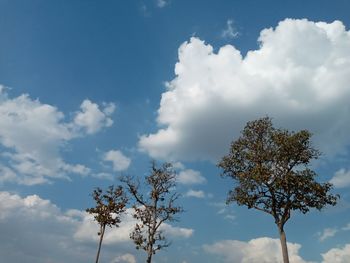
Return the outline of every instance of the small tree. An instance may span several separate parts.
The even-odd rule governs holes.
[[[96,206],[92,208],[86,209],[86,213],[87,212],[94,215],[94,220],[97,221],[100,227],[98,234],[100,237],[96,259],[96,263],[98,263],[101,247],[105,231],[106,226],[112,227],[113,226],[118,227],[121,221],[120,216],[125,210],[127,199],[121,186],[114,188],[114,186],[110,186],[104,194],[101,188],[97,188],[93,191],[92,196],[96,203]]]
[[[298,210],[304,214],[312,208],[320,210],[327,205],[335,205],[339,196],[328,194],[332,187],[330,183],[319,183],[315,181],[317,174],[312,170],[308,168],[310,161],[319,157],[320,153],[310,144],[311,133],[306,130],[292,132],[282,129],[275,129],[270,118],[266,117],[248,123],[237,140],[232,142],[229,154],[223,157],[218,166],[223,169],[222,176],[231,177],[238,184],[228,194],[227,203],[235,202],[239,205],[244,205],[272,215],[279,230],[283,259],[284,263],[289,262],[284,224],[289,220],[292,210]]]
[[[125,182],[130,193],[135,202],[133,207],[134,211],[134,218],[138,220],[133,231],[130,235],[130,237],[134,242],[137,249],[143,249],[147,254],[147,263],[152,263],[152,257],[157,251],[169,246],[170,244],[166,239],[161,229],[161,225],[167,221],[176,221],[175,215],[183,211],[181,207],[175,205],[175,201],[179,198],[179,194],[175,192],[175,177],[176,175],[170,163],[165,163],[158,169],[153,161],[151,169],[151,174],[145,178],[145,184],[146,188],[142,190],[140,187],[140,182],[131,177],[125,177],[121,180]]]

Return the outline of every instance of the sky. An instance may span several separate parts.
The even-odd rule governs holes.
[[[225,205],[227,193],[234,185],[233,180],[222,178],[216,164],[228,151],[230,142],[238,137],[246,122],[269,115],[275,126],[296,131],[306,128],[313,133],[312,142],[323,153],[320,159],[312,163],[320,182],[331,182],[334,186],[332,193],[341,195],[337,206],[303,215],[295,211],[285,227],[290,257],[292,263],[347,263],[350,257],[350,167],[349,163],[350,149],[350,85],[350,2],[345,0],[330,1],[224,0],[121,0],[117,1],[67,0],[0,0],[0,255],[5,262],[42,263],[77,262],[84,263],[94,261],[98,239],[98,226],[84,210],[94,205],[91,195],[93,188],[119,184],[119,175],[130,175],[142,178],[149,174],[151,160],[173,163],[177,171],[177,190],[182,196],[178,203],[185,209],[179,221],[164,225],[163,230],[172,242],[171,246],[154,257],[156,263],[236,262],[241,263],[281,262],[278,232],[271,216],[232,204]],[[135,222],[129,209],[118,229],[107,229],[101,255],[101,263],[132,263],[145,261],[145,252],[136,251],[128,236]]]

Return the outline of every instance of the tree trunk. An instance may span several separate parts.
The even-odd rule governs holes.
[[[282,250],[283,260],[284,263],[289,263],[288,249],[287,246],[286,235],[284,231],[283,226],[281,228],[279,225],[279,230],[281,246]]]
[[[151,237],[149,240],[150,244],[149,245],[147,253],[148,255],[146,263],[150,263],[152,262],[153,250],[153,243],[154,243],[153,239],[153,235],[151,234],[150,233]]]
[[[153,252],[151,251],[152,252],[148,252],[148,255],[146,263],[151,263],[152,262],[152,258]]]
[[[105,225],[104,225],[100,227],[100,238],[97,254],[96,259],[96,263],[98,263],[99,259],[100,252],[102,243],[105,230]]]

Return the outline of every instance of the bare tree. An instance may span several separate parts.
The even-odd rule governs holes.
[[[223,157],[218,166],[223,169],[222,176],[230,177],[235,180],[236,186],[228,194],[227,203],[235,202],[239,205],[244,205],[272,215],[278,228],[281,242],[283,259],[284,263],[289,263],[288,252],[284,225],[290,218],[292,210],[296,210],[306,214],[312,207],[320,210],[327,205],[336,205],[339,195],[328,194],[332,187],[331,183],[318,183],[315,179],[317,174],[308,167],[311,160],[319,158],[320,152],[313,148],[310,141],[311,133],[306,130],[292,132],[282,129],[275,129],[270,118],[266,117],[247,123],[240,137],[232,143],[229,154]]]
[[[96,263],[98,263],[102,243],[106,227],[106,226],[113,227],[111,226],[118,227],[121,220],[120,216],[125,210],[127,199],[123,190],[122,185],[115,188],[112,184],[104,193],[101,188],[97,188],[93,191],[92,196],[96,203],[96,207],[86,209],[86,213],[87,212],[94,215],[94,220],[97,221],[100,227],[98,234],[100,237],[96,259]]]
[[[134,218],[138,220],[133,231],[130,235],[130,237],[134,242],[137,249],[143,249],[147,254],[147,263],[152,263],[152,256],[158,251],[169,246],[170,245],[161,229],[162,224],[167,221],[175,221],[176,219],[175,215],[183,211],[182,207],[174,205],[179,196],[179,194],[175,192],[175,180],[176,174],[170,163],[163,164],[160,168],[156,167],[156,163],[152,161],[151,174],[145,178],[145,183],[142,185],[146,188],[141,189],[139,180],[131,177],[126,177],[122,178],[135,202],[133,206],[134,212]]]

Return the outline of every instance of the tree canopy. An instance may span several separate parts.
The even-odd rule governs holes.
[[[229,153],[217,164],[223,170],[221,176],[232,178],[236,183],[235,187],[228,192],[227,203],[235,202],[239,205],[246,205],[249,209],[253,208],[272,215],[281,233],[285,234],[283,228],[291,215],[291,211],[295,210],[305,214],[312,208],[320,210],[327,205],[335,205],[339,196],[329,193],[333,186],[328,182],[320,183],[316,181],[317,173],[310,168],[310,162],[320,156],[320,152],[312,146],[310,139],[312,135],[308,130],[302,130],[298,132],[292,132],[285,129],[275,129],[270,118],[266,117],[254,121],[248,122],[237,140],[232,142]]]
[[[167,221],[174,221],[178,218],[174,217],[183,211],[182,207],[175,204],[177,199],[179,198],[179,194],[175,191],[176,181],[175,183],[176,175],[171,164],[169,163],[165,163],[159,167],[157,167],[154,161],[152,164],[150,175],[145,178],[144,188],[140,187],[140,183],[138,180],[131,177],[125,177],[121,180],[125,182],[130,193],[135,202],[133,206],[134,212],[134,217],[139,221],[130,235],[135,244],[137,249],[144,249],[147,253],[147,263],[150,263],[154,254],[158,251],[169,246],[170,242],[167,241],[166,237],[161,228],[162,225]]]
[[[111,227],[113,226],[118,227],[121,220],[121,214],[125,212],[126,208],[127,199],[124,192],[123,188],[121,186],[115,187],[112,185],[104,192],[101,188],[97,188],[93,190],[92,196],[95,202],[96,202],[96,206],[91,208],[86,209],[87,213],[94,215],[94,220],[97,221],[100,227],[98,234],[100,237],[100,239],[96,259],[96,263],[98,262],[102,243],[106,227],[107,226]]]

